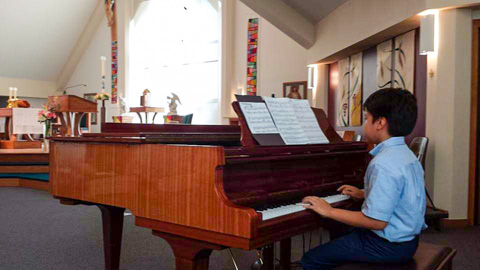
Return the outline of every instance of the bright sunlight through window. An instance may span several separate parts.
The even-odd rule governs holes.
[[[174,93],[180,97],[181,104],[177,109],[179,115],[193,114],[193,124],[219,124],[220,70],[220,15],[216,1],[202,0],[153,0],[148,3],[136,18],[131,36],[131,89],[129,96],[128,105],[132,107],[139,107],[140,97],[144,89],[150,89],[152,97],[152,106],[165,108],[166,114],[168,111],[167,97]]]

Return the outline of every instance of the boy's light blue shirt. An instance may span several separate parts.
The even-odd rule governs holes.
[[[416,157],[406,145],[403,137],[393,137],[376,146],[370,153],[374,157],[368,166],[365,178],[365,200],[362,207],[362,213],[367,216],[374,219],[388,222],[387,226],[382,230],[371,230],[381,237],[393,242],[401,242],[408,241],[419,235],[421,230],[427,227],[424,220],[426,205],[424,182],[424,172],[422,167]]]

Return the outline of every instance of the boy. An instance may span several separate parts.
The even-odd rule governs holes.
[[[417,108],[416,99],[410,92],[400,89],[382,89],[372,94],[365,102],[366,119],[364,125],[365,136],[369,142],[377,145],[370,153],[374,157],[368,166],[365,178],[365,191],[352,186],[346,185],[340,187],[339,191],[350,196],[355,199],[365,199],[361,211],[351,211],[333,208],[325,201],[317,197],[305,197],[303,202],[310,205],[304,206],[323,216],[356,227],[352,233],[322,245],[306,253],[302,259],[302,265],[304,270],[331,269],[343,263],[352,262],[387,263],[404,263],[409,261],[415,253],[418,245],[418,236],[421,230],[426,228],[424,217],[426,205],[424,185],[424,173],[420,163],[404,142],[404,136],[410,134],[415,126],[417,115]]]

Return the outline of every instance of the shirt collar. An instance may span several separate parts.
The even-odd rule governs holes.
[[[379,144],[373,149],[370,151],[370,155],[375,156],[382,151],[382,149],[394,146],[405,144],[405,137],[401,136],[402,137],[392,137],[386,140]]]

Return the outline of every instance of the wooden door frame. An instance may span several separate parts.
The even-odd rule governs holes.
[[[475,222],[475,212],[477,212],[477,224],[479,223],[480,215],[480,210],[478,204],[475,207],[475,201],[480,197],[477,193],[477,172],[479,159],[477,159],[478,155],[478,147],[477,143],[478,129],[478,114],[479,110],[478,105],[478,100],[479,62],[478,60],[479,42],[480,20],[472,20],[472,57],[471,80],[471,102],[470,135],[469,173],[469,185],[468,208],[468,222],[470,226],[476,225]]]

